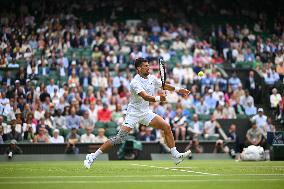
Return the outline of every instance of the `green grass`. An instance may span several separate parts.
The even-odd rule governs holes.
[[[137,189],[143,188],[152,189],[162,188],[171,189],[183,188],[198,189],[223,189],[221,188],[238,189],[251,188],[262,189],[283,188],[284,184],[284,162],[254,162],[218,161],[197,160],[193,161],[186,161],[178,166],[173,165],[173,161],[97,161],[91,169],[87,170],[82,167],[82,162],[75,161],[45,162],[10,162],[0,163],[0,189],[16,189],[37,188],[44,189],[53,188],[68,189],[75,188],[80,189],[101,188],[106,189],[110,188],[121,189],[126,189],[130,188]]]

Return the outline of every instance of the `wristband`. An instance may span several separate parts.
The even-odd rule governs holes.
[[[160,101],[160,96],[155,96],[155,102],[160,102],[161,100]]]
[[[178,91],[182,88],[178,87],[175,87],[175,91],[174,89],[175,92],[180,92]]]

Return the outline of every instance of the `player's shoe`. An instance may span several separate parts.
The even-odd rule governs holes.
[[[178,154],[174,157],[173,158],[175,164],[177,165],[183,161],[185,159],[191,156],[191,151],[189,150],[184,153],[180,153]]]
[[[97,158],[94,158],[92,154],[88,154],[87,153],[86,158],[84,161],[84,167],[88,169],[90,169],[90,168],[92,164],[96,159]]]

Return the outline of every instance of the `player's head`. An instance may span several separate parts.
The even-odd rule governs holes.
[[[150,69],[149,64],[147,59],[141,58],[137,58],[135,61],[135,67],[138,73],[139,74],[143,76],[148,76],[150,73]]]

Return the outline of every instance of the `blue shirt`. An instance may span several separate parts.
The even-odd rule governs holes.
[[[76,128],[77,130],[80,126],[80,117],[77,115],[74,116],[74,117],[70,115],[66,117],[66,122],[68,130],[69,129]]]
[[[214,96],[206,96],[204,101],[206,101],[204,102],[208,105],[209,109],[215,109],[216,108],[216,104],[217,102],[215,98],[212,97]]]
[[[239,78],[235,77],[231,77],[229,80],[229,84],[233,85],[232,86],[232,89],[235,90],[236,90],[239,84],[241,84],[241,82]]]
[[[252,107],[254,106],[250,107],[246,106],[245,109],[245,113],[247,116],[251,116],[256,114],[257,112],[257,111],[256,107]]]

